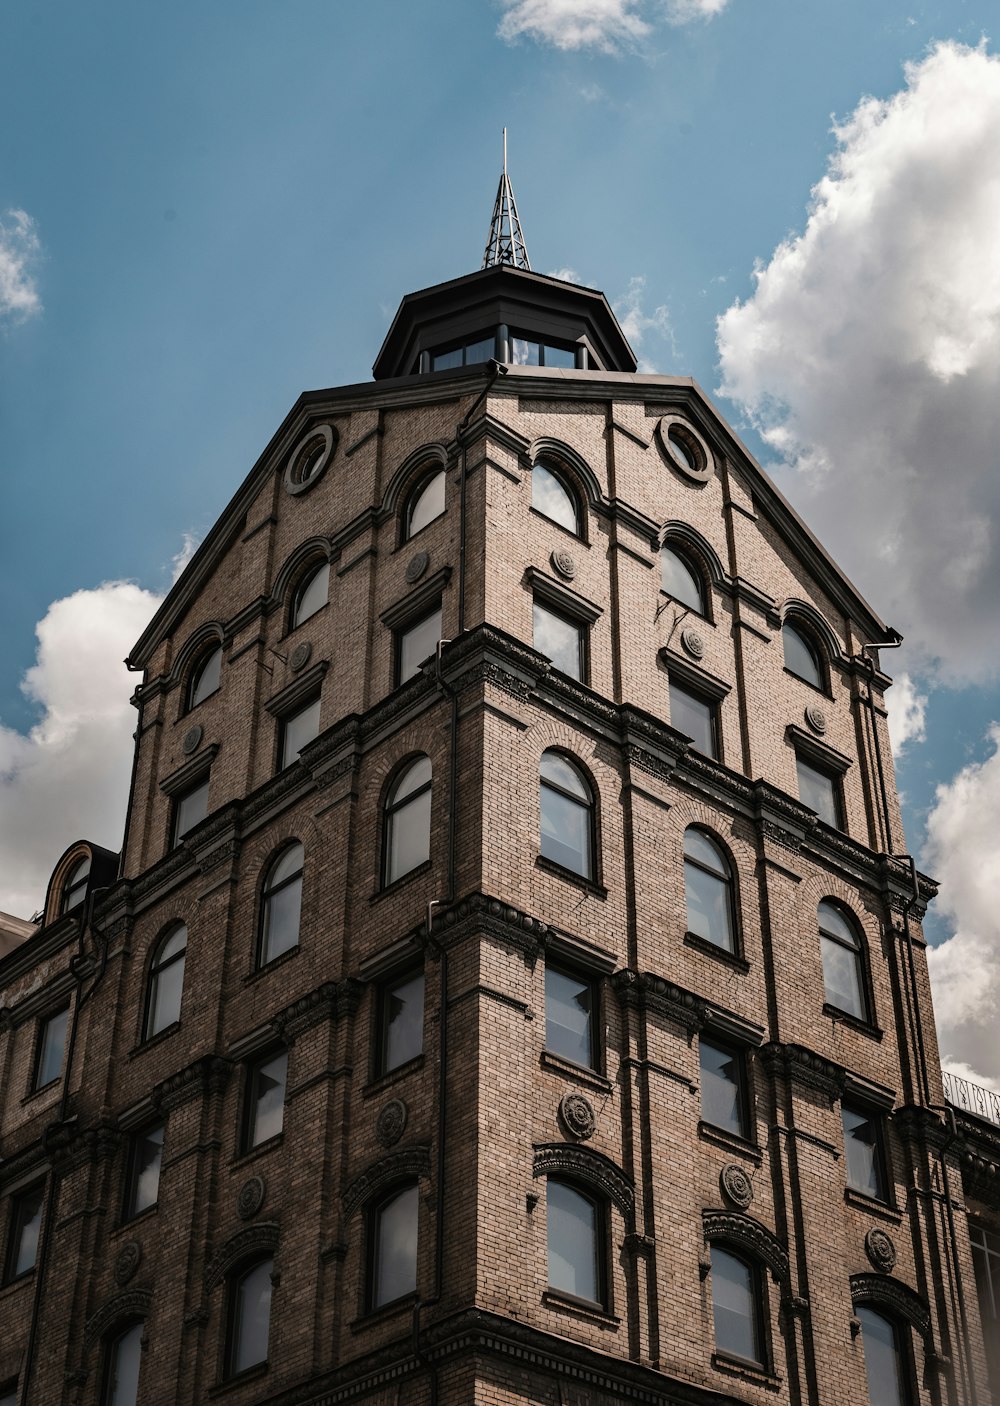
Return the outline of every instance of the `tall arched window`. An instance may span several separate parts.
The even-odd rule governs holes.
[[[220,687],[222,652],[222,645],[217,645],[204,655],[193,670],[189,683],[188,708],[193,708],[215,693]]]
[[[228,1333],[227,1338],[227,1376],[233,1376],[267,1360],[273,1269],[273,1260],[267,1259],[246,1268],[231,1283]]]
[[[63,884],[60,908],[60,914],[67,914],[85,900],[91,865],[91,856],[87,854],[77,860],[69,872]]]
[[[414,1292],[417,1284],[417,1261],[419,1200],[417,1183],[413,1183],[393,1192],[374,1208],[369,1219],[369,1303],[373,1310]]]
[[[387,795],[384,812],[383,853],[383,885],[391,884],[428,860],[430,856],[430,837],[432,782],[432,765],[428,756],[420,756],[412,761],[397,778]]]
[[[295,842],[286,848],[272,865],[267,875],[261,897],[261,903],[258,965],[263,966],[298,945],[301,905],[303,865],[304,860],[302,844]]]
[[[905,1374],[904,1358],[899,1327],[866,1305],[859,1305],[855,1311],[861,1324],[864,1355],[870,1406],[906,1406],[908,1396],[905,1390]]]
[[[300,583],[294,596],[290,622],[290,628],[295,628],[320,610],[328,602],[329,586],[329,562],[322,562],[307,574]]]
[[[661,587],[664,592],[678,602],[701,615],[706,615],[706,608],[704,584],[700,575],[685,558],[666,542],[660,549]]]
[[[404,519],[403,541],[407,541],[426,526],[445,512],[446,475],[444,469],[440,469],[419,482],[409,498]]]
[[[689,826],[684,835],[684,874],[688,932],[732,953],[736,950],[736,931],[732,873],[728,861],[718,846],[703,831]]]
[[[868,1016],[863,975],[861,938],[851,922],[834,904],[825,900],[818,905],[818,918],[826,1003],[862,1020]]]
[[[818,689],[824,689],[823,671],[819,652],[806,633],[787,620],[782,627],[782,639],[785,667],[790,672]]]
[[[595,879],[594,799],[589,785],[577,767],[559,752],[548,750],[542,754],[540,768],[541,856],[591,881]]]
[[[556,1290],[601,1306],[605,1305],[606,1291],[604,1207],[592,1197],[571,1184],[555,1178],[547,1180],[548,1283]]]
[[[132,1324],[110,1342],[107,1350],[104,1383],[101,1398],[102,1406],[137,1406],[142,1340],[145,1325],[140,1321]]]
[[[146,1011],[144,1038],[149,1039],[179,1020],[181,1007],[187,936],[187,928],[179,923],[167,933],[161,941],[150,967]]]
[[[716,1351],[748,1361],[763,1364],[764,1352],[759,1276],[752,1264],[714,1244],[711,1249],[711,1275]]]
[[[581,535],[580,509],[576,495],[568,485],[563,475],[554,467],[540,461],[532,467],[532,507],[538,512],[577,536]]]

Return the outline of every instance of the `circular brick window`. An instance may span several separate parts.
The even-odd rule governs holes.
[[[661,445],[673,466],[688,479],[700,483],[707,481],[712,472],[712,459],[707,445],[700,435],[684,420],[678,416],[668,415],[659,420],[658,431]]]
[[[285,474],[285,486],[287,491],[295,496],[314,486],[326,470],[336,446],[336,436],[332,425],[324,424],[315,427],[300,439],[289,459]]]

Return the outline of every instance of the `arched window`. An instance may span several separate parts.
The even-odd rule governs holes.
[[[908,1398],[904,1388],[905,1374],[903,1351],[899,1327],[864,1304],[854,1309],[861,1325],[870,1406],[906,1406]]]
[[[594,851],[594,801],[590,787],[577,767],[559,752],[548,750],[542,754],[540,768],[541,856],[591,881],[595,878]]]
[[[824,686],[823,670],[818,650],[805,633],[787,620],[781,629],[785,668],[797,677],[817,688],[822,690]]]
[[[227,1340],[227,1376],[233,1376],[267,1360],[273,1271],[273,1260],[267,1259],[246,1268],[231,1282],[229,1317]]]
[[[101,1398],[102,1406],[136,1406],[137,1400],[144,1324],[140,1321],[132,1324],[111,1341],[107,1350],[104,1385]]]
[[[415,1292],[417,1283],[418,1212],[419,1208],[418,1185],[413,1183],[395,1191],[373,1208],[369,1223],[369,1304],[373,1310]]]
[[[258,958],[258,965],[263,966],[298,945],[301,905],[303,865],[304,860],[302,844],[295,842],[286,848],[272,865],[267,875],[261,897],[260,932]]]
[[[87,854],[76,861],[63,883],[60,910],[61,914],[65,914],[71,911],[85,900],[91,865],[91,856]]]
[[[428,756],[420,756],[411,762],[399,776],[389,791],[385,802],[383,844],[383,884],[387,886],[427,861],[430,855],[431,798],[432,790],[432,765]]]
[[[853,925],[833,903],[823,900],[817,908],[826,1003],[863,1020],[868,1016],[864,987],[861,939]]]
[[[572,1184],[550,1177],[547,1182],[548,1283],[553,1289],[603,1307],[606,1299],[605,1244],[605,1214],[603,1206]]]
[[[295,593],[291,614],[290,627],[293,629],[315,614],[327,603],[329,590],[329,563],[322,562],[307,574],[300,583]]]
[[[193,671],[189,682],[188,709],[193,708],[218,691],[220,684],[222,653],[222,645],[217,645],[203,656]]]
[[[661,587],[664,592],[678,602],[701,615],[706,615],[705,589],[701,575],[689,564],[688,560],[669,545],[665,544],[660,549]]]
[[[764,1346],[761,1319],[761,1293],[759,1275],[750,1263],[714,1244],[711,1249],[711,1278],[716,1349],[721,1353],[759,1364],[764,1363]]]
[[[439,469],[419,483],[411,495],[407,507],[404,520],[403,540],[407,541],[426,526],[445,512],[445,499],[446,477],[444,469]]]
[[[149,1039],[179,1020],[182,997],[187,935],[187,928],[180,923],[168,932],[159,945],[150,968],[146,1012],[144,1038]]]
[[[702,831],[690,826],[684,835],[684,874],[688,932],[731,953],[736,950],[736,931],[732,873],[728,861],[718,846]]]
[[[577,536],[581,535],[580,512],[577,497],[558,470],[540,460],[532,467],[532,507],[538,512]]]

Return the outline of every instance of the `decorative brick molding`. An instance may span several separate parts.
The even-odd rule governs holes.
[[[173,1109],[192,1099],[224,1091],[232,1070],[232,1063],[222,1056],[212,1055],[203,1057],[154,1086],[151,1095],[153,1106],[158,1109]]]
[[[215,1253],[205,1266],[203,1277],[205,1291],[210,1293],[223,1278],[243,1261],[274,1254],[279,1244],[279,1228],[274,1222],[263,1222],[237,1232]]]
[[[342,1196],[342,1205],[345,1219],[350,1219],[356,1210],[394,1182],[408,1179],[429,1177],[431,1168],[429,1145],[424,1144],[388,1154],[371,1165],[350,1183]]]
[[[931,1324],[930,1313],[926,1303],[915,1291],[901,1281],[881,1274],[861,1273],[849,1277],[853,1305],[869,1304],[889,1311],[891,1315],[905,1319],[919,1333],[929,1348],[931,1344]]]
[[[149,1290],[133,1289],[118,1294],[107,1300],[85,1323],[83,1339],[85,1352],[89,1352],[97,1340],[104,1336],[108,1329],[121,1320],[136,1318],[147,1318],[152,1308],[152,1294]]]
[[[635,1197],[633,1183],[611,1159],[591,1149],[566,1143],[535,1145],[532,1176],[537,1178],[554,1174],[568,1177],[587,1184],[617,1205],[631,1229],[634,1215]]]
[[[767,1265],[775,1282],[787,1287],[790,1270],[788,1252],[774,1234],[760,1222],[746,1214],[735,1211],[706,1210],[702,1213],[704,1237],[707,1243],[727,1243],[740,1249]]]

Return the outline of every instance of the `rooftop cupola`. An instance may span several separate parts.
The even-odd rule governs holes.
[[[504,128],[504,161],[481,270],[404,296],[372,369],[375,380],[452,371],[493,360],[509,365],[580,371],[636,372],[636,359],[606,298],[598,291],[531,271],[506,161],[506,132]]]

